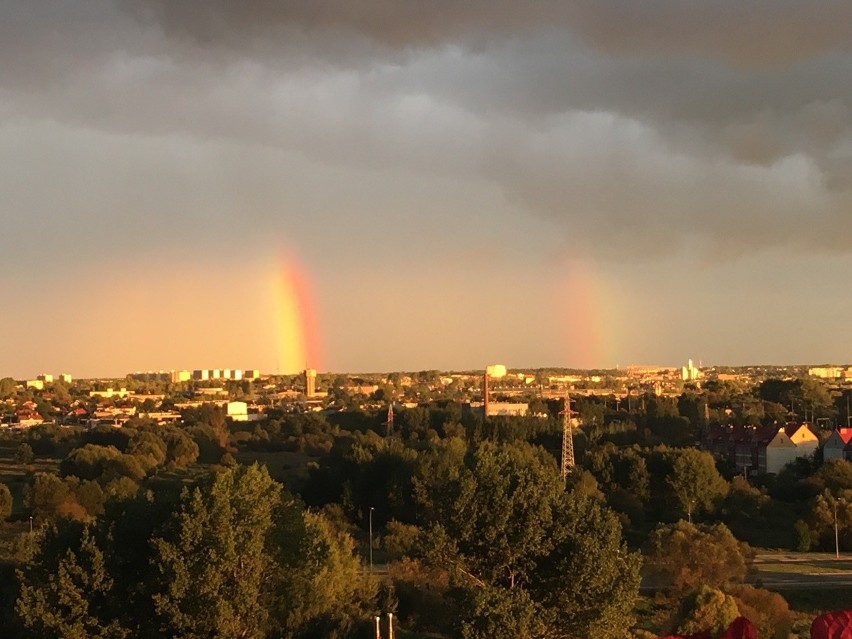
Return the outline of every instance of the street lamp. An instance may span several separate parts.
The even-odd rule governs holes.
[[[834,514],[834,523],[835,541],[836,559],[840,559],[839,550],[839,538],[838,529],[837,508],[838,498],[834,498],[833,502]]]
[[[374,507],[370,507],[369,512],[369,567],[371,574],[373,570],[373,533],[372,522]]]

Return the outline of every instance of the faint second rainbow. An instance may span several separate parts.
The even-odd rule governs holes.
[[[575,260],[567,266],[560,287],[560,307],[562,320],[561,353],[566,366],[582,368],[609,368],[618,363],[621,318],[618,297],[611,283],[587,261]]]

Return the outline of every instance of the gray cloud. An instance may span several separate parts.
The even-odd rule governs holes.
[[[852,67],[850,10],[846,3],[750,2],[677,3],[673,2],[463,2],[369,1],[261,2],[122,0],[111,6],[83,0],[76,3],[6,3],[0,18],[0,55],[10,62],[0,67],[0,116],[3,122],[53,121],[88,130],[173,141],[148,148],[137,161],[180,146],[181,137],[246,147],[247,164],[269,162],[268,151],[295,154],[317,164],[371,171],[404,170],[438,179],[456,177],[495,185],[515,206],[557,226],[567,239],[603,255],[660,255],[691,247],[737,255],[754,248],[820,246],[831,250],[852,251],[845,219],[852,186],[852,86],[846,80]],[[197,176],[171,182],[174,190],[204,191],[204,179],[221,175],[228,165],[193,153]],[[116,222],[135,229],[146,199],[113,214]],[[252,207],[253,223],[262,228],[278,223],[276,207]],[[201,194],[186,197],[187,226],[197,223],[190,211],[206,205]],[[249,195],[237,188],[234,206]],[[95,224],[84,212],[75,214],[85,224]],[[227,233],[229,224],[210,225]],[[42,208],[46,217],[57,203]]]
[[[785,62],[836,49],[848,50],[852,37],[852,7],[842,0],[805,3],[795,0],[707,0],[685,3],[674,0],[534,0],[522,4],[511,0],[466,1],[438,0],[426,3],[415,0],[326,0],[269,2],[265,0],[186,0],[178,3],[165,0],[125,0],[128,7],[162,24],[169,33],[188,35],[203,43],[239,42],[248,37],[278,35],[282,26],[311,31],[340,30],[354,32],[391,47],[428,47],[472,38],[515,37],[544,26],[572,30],[588,39],[601,49],[620,53],[639,52],[646,53],[716,55],[739,63],[756,64]]]

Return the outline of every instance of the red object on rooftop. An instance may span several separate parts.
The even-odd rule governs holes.
[[[720,639],[756,639],[757,635],[755,627],[747,618],[740,616],[732,622]]]
[[[852,609],[848,610],[826,613],[816,618],[811,625],[811,639],[852,639]]]
[[[837,428],[836,431],[844,444],[848,444],[852,438],[852,428]]]
[[[719,639],[757,639],[757,634],[754,625],[746,618],[741,616],[734,620]],[[712,639],[712,635],[708,632],[701,632],[696,634],[686,635],[670,635],[659,639]],[[852,639],[852,637],[847,638],[844,634],[843,639]],[[835,639],[832,635],[830,639]],[[826,639],[821,636],[820,639]]]

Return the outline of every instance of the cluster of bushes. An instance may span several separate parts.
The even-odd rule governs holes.
[[[127,497],[136,493],[140,482],[159,469],[175,469],[184,467],[196,461],[199,451],[197,444],[181,429],[174,427],[155,427],[142,425],[139,429],[127,428],[123,429],[101,428],[84,433],[78,446],[72,449],[60,463],[58,476],[50,473],[35,473],[24,491],[24,505],[38,522],[64,516],[79,520],[90,519],[103,513],[105,502],[111,497]]]

